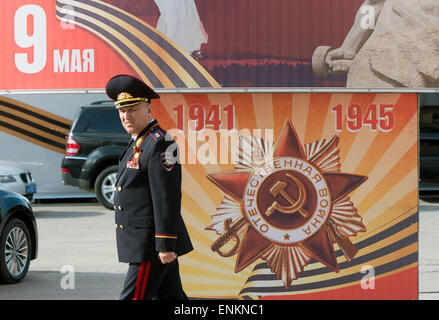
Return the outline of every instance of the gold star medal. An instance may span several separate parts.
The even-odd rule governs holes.
[[[222,256],[227,257],[237,254],[235,272],[239,272],[258,259],[265,260],[273,273],[289,288],[293,280],[297,278],[312,257],[327,266],[335,272],[339,271],[333,245],[337,243],[348,261],[354,258],[358,250],[349,238],[367,230],[348,195],[365,181],[368,177],[359,175],[340,172],[338,137],[302,145],[291,123],[287,120],[275,146],[256,137],[240,136],[240,153],[236,171],[223,173],[210,174],[206,177],[225,193],[225,197],[206,229],[216,231],[220,237],[212,244],[211,249]]]
[[[134,146],[133,149],[133,154],[132,163],[135,165],[137,165],[139,162],[141,151],[138,146]]]
[[[137,140],[136,145],[133,146],[133,154],[131,158],[127,163],[127,167],[133,169],[139,169],[139,165],[140,157],[142,150],[140,149],[140,145],[143,141],[146,135],[143,135]]]

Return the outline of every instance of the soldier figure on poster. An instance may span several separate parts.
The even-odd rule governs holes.
[[[347,74],[347,87],[408,87],[412,88],[429,87],[439,87],[439,63],[437,58],[439,54],[439,2],[435,0],[366,0],[358,11],[353,25],[340,48],[334,48],[326,46],[318,47],[314,53],[313,60],[313,71],[319,77],[325,78],[330,75]]]

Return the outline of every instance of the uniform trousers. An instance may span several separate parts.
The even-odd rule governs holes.
[[[163,264],[157,255],[155,255],[150,261],[139,263],[130,263],[128,269],[123,288],[120,296],[120,300],[186,300],[188,299],[183,289],[179,272],[178,259],[176,258],[172,263]]]

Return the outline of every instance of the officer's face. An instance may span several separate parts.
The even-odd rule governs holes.
[[[152,109],[150,103],[142,102],[137,105],[119,108],[119,115],[123,126],[128,133],[132,135],[138,135],[149,123],[152,119]]]

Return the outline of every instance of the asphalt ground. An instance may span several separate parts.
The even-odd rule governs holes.
[[[0,285],[0,300],[117,300],[127,271],[127,264],[119,263],[117,259],[113,212],[106,209],[97,203],[37,203],[32,205],[37,221],[39,237],[39,248],[38,259],[32,261],[27,276],[20,283],[12,285]],[[439,300],[439,198],[428,198],[419,201],[419,300]]]
[[[118,262],[115,243],[114,216],[113,212],[96,203],[64,203],[46,204],[32,204],[37,223],[39,240],[38,258],[32,261],[27,276],[18,284],[0,286],[0,299],[44,300],[49,299],[64,300],[109,300],[118,299],[123,280],[128,266]]]

